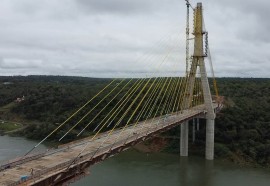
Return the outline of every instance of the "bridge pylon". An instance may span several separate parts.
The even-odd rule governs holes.
[[[203,40],[203,36],[206,32],[203,29],[203,18],[202,3],[198,3],[194,11],[194,27],[193,31],[194,39],[194,54],[193,54],[189,72],[187,72],[186,77],[186,87],[185,98],[182,104],[182,109],[189,109],[191,106],[194,87],[196,76],[197,69],[199,68],[200,75],[203,93],[204,101],[206,112],[205,119],[206,117],[206,149],[205,153],[206,159],[210,160],[214,160],[214,125],[216,116],[214,110],[209,84],[207,76],[205,64],[204,59],[207,56],[204,52]],[[180,156],[188,156],[188,122],[184,122],[181,126],[180,147]]]

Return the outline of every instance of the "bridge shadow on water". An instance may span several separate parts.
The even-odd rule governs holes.
[[[204,160],[204,158],[197,157],[181,158],[177,155],[162,153],[141,153],[131,149],[105,161],[90,168],[90,175],[72,184],[75,186],[85,186],[90,184],[94,186],[104,186],[108,185],[113,186],[153,186],[151,185],[160,186],[191,186],[189,185],[198,186],[212,186],[211,179],[213,171],[213,162]]]
[[[226,185],[235,186],[251,186],[253,185],[268,186],[270,182],[269,170],[249,168],[241,168],[234,164],[217,160],[211,161],[206,160],[202,157],[192,157],[185,158],[170,154],[162,153],[141,153],[131,149],[113,157],[90,168],[90,175],[70,185],[73,186],[89,186],[87,185],[96,186],[228,186]]]
[[[105,161],[90,168],[90,175],[87,177],[73,184],[75,186],[85,186],[90,184],[94,186],[104,186],[108,185],[113,186],[149,186],[153,185],[158,186],[181,186],[196,185],[201,186],[203,182],[206,183],[210,183],[212,170],[211,167],[205,167],[201,165],[206,161],[202,158],[191,158],[190,160],[187,158],[181,158],[177,155],[162,153],[141,153],[131,149]],[[201,173],[205,174],[209,172],[208,178]],[[206,185],[211,185],[207,184],[203,184]]]

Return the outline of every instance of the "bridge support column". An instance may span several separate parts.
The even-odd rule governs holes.
[[[180,138],[180,156],[188,156],[188,138],[189,130],[188,121],[184,122],[182,125],[181,123],[181,128],[180,133],[181,131]]]
[[[213,119],[207,119],[206,122],[206,143],[205,156],[207,160],[213,160],[214,158],[214,128],[215,120]]]
[[[195,118],[193,118],[192,129],[192,140],[194,144],[196,136],[195,130],[195,127],[196,123],[195,122]]]

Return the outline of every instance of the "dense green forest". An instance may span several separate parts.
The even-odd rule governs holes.
[[[219,84],[220,94],[226,96],[228,101],[226,110],[225,108],[217,119],[216,141],[216,146],[222,149],[221,150],[220,155],[227,156],[231,151],[243,157],[247,161],[255,161],[262,165],[270,166],[270,92],[270,79],[219,79]]]
[[[225,96],[225,106],[220,113],[217,114],[215,129],[215,154],[216,158],[221,158],[228,159],[240,164],[250,163],[252,164],[257,163],[263,166],[270,167],[270,89],[270,79],[238,78],[217,78],[220,95]],[[201,120],[202,125],[200,125],[201,129],[196,132],[196,139],[195,143],[190,142],[191,150],[193,153],[197,153],[202,156],[204,155],[205,139],[205,121]],[[172,140],[168,149],[169,151],[179,152],[179,140]],[[167,132],[167,134],[179,136],[179,128]],[[192,130],[191,125],[190,126],[190,130]]]
[[[0,120],[14,122],[22,123],[25,128],[16,133],[32,139],[40,139],[44,137],[51,131],[64,121],[74,112],[112,81],[111,79],[103,79],[76,77],[48,76],[16,76],[12,77],[0,77]],[[270,79],[234,78],[217,78],[220,95],[225,96],[225,108],[217,115],[215,135],[215,157],[230,159],[239,163],[244,162],[258,163],[269,167],[270,162]],[[69,123],[56,133],[50,137],[50,140],[58,139],[81,117],[94,107],[100,100],[92,100],[92,104],[88,105],[82,113],[69,121]],[[196,142],[191,145],[191,150],[200,154],[204,154],[204,147],[205,131],[202,119],[200,127],[200,130],[196,132]],[[105,108],[111,110],[113,106],[125,94],[132,84],[126,87],[116,87],[116,92],[123,88],[124,90],[120,92],[119,99],[113,99],[113,95],[109,95],[100,105],[100,109]],[[64,143],[75,138],[76,134],[87,124],[89,120],[99,113],[94,110],[90,115],[63,140]],[[175,139],[169,139],[167,150],[174,152],[179,152],[179,140]],[[167,132],[162,135],[179,136],[179,127]],[[95,125],[89,127],[82,137],[92,134]],[[101,118],[105,116],[101,114],[94,123],[100,123]],[[120,79],[112,83],[115,85],[121,84],[122,80]],[[104,90],[104,95],[109,94],[110,90]],[[112,104],[106,107],[112,99]],[[130,100],[129,105],[135,100]],[[127,122],[124,119],[122,123]],[[123,111],[118,117],[120,117]],[[145,119],[143,115],[142,119]]]

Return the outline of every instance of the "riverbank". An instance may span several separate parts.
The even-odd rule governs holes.
[[[168,145],[168,140],[165,139],[160,137],[155,137],[153,138],[148,140],[148,141],[137,144],[133,147],[136,150],[140,152],[147,153],[163,152],[164,150]]]
[[[3,135],[15,133],[21,130],[23,130],[28,126],[21,124],[23,123],[14,122],[10,121],[0,120],[0,135]]]

